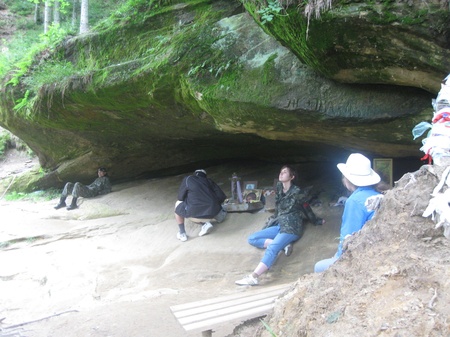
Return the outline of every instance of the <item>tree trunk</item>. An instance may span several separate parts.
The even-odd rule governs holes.
[[[88,0],[81,0],[81,4],[80,21],[80,34],[82,34],[86,32],[88,32],[89,28],[88,23]]]
[[[51,5],[50,0],[46,0],[45,2],[44,17],[44,34],[48,32],[48,29],[50,24],[51,16]]]
[[[41,23],[40,12],[40,4],[38,3],[35,4],[34,17],[34,22],[36,25],[40,23]]]
[[[60,23],[60,1],[58,0],[54,0],[53,18],[53,23],[59,25]]]
[[[71,24],[73,28],[77,25],[77,16],[79,5],[79,1],[77,0],[73,0],[72,2],[73,6],[72,13],[72,22]]]

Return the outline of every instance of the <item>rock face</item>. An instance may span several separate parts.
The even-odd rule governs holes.
[[[450,65],[449,56],[449,13],[440,1],[419,2],[419,1],[379,3],[375,2],[355,2],[343,4],[334,3],[332,9],[321,14],[318,8],[327,2],[307,1],[310,5],[309,11],[311,18],[320,15],[320,20],[307,20],[298,14],[298,10],[291,8],[275,16],[271,23],[265,25],[268,31],[289,48],[306,64],[328,77],[344,83],[377,83],[416,87],[437,93],[443,74],[447,74]],[[256,19],[260,19],[259,12],[250,1],[245,4]]]
[[[113,17],[114,25],[100,25],[89,34],[68,39],[52,53],[42,53],[18,86],[4,85],[0,97],[0,124],[24,140],[38,155],[42,166],[49,171],[35,186],[44,187],[59,185],[68,180],[91,181],[98,166],[108,166],[113,179],[121,180],[175,173],[214,163],[235,160],[265,160],[287,162],[314,160],[340,161],[350,151],[362,151],[370,156],[403,157],[420,156],[420,142],[412,140],[411,130],[418,122],[432,118],[431,102],[449,68],[448,31],[448,13],[431,4],[425,13],[419,4],[396,3],[391,19],[382,20],[384,12],[373,5],[347,4],[323,14],[321,19],[308,22],[301,12],[290,10],[274,16],[272,21],[259,26],[259,9],[246,2],[246,9],[233,1],[198,1],[181,3],[157,9],[141,8],[138,14]],[[51,64],[69,64],[73,69],[71,76],[63,76],[51,82],[32,88],[27,80],[53,70]],[[14,110],[14,105],[25,96],[29,102],[23,108]],[[415,22],[406,20],[413,14],[420,17]]]

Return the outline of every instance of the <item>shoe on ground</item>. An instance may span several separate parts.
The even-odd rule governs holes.
[[[200,233],[199,231],[199,236],[203,236],[211,232],[211,231],[213,227],[213,226],[210,222],[206,222],[202,227]]]
[[[253,277],[252,275],[249,275],[240,280],[236,281],[235,282],[236,285],[248,285],[253,286],[258,285],[258,279]]]
[[[317,218],[316,222],[312,224],[315,226],[319,226],[324,224],[325,222],[325,220],[321,218]]]
[[[289,244],[284,248],[284,252],[286,256],[290,256],[292,254],[293,248],[293,244]]]
[[[57,210],[61,208],[66,207],[66,203],[64,202],[60,203],[62,202],[59,203],[53,208]]]
[[[187,237],[186,233],[182,233],[178,232],[177,235],[177,239],[183,242],[187,241]]]

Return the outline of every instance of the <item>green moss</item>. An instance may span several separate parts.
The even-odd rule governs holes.
[[[39,168],[35,168],[20,175],[15,178],[9,185],[9,196],[10,200],[23,199],[27,198],[28,201],[32,197],[27,194],[35,191],[39,189],[39,182],[44,175],[43,171]],[[33,194],[34,201],[39,194]],[[43,193],[44,197],[47,194]],[[48,193],[52,193],[51,191]]]
[[[302,62],[327,77],[331,77],[343,69],[366,69],[360,75],[372,83],[378,78],[384,81],[389,74],[375,74],[381,70],[390,67],[409,67],[405,62],[405,58],[398,54],[393,55],[383,54],[383,57],[377,57],[377,52],[371,52],[375,47],[377,51],[393,49],[383,46],[391,41],[392,24],[397,23],[404,26],[404,29],[395,29],[403,34],[402,38],[407,39],[409,35],[416,37],[416,42],[411,38],[409,42],[412,48],[423,45],[423,40],[417,39],[417,31],[430,28],[438,34],[442,34],[448,28],[450,12],[444,11],[434,4],[430,4],[414,6],[405,6],[394,1],[349,3],[345,1],[333,3],[332,9],[322,13],[318,19],[312,17],[309,23],[303,12],[304,4],[294,8],[293,6],[286,9],[284,15],[275,15],[271,21],[262,24],[261,8],[265,4],[258,1],[247,1],[243,4],[248,11],[267,33],[273,36],[292,51]],[[442,68],[442,65],[435,64],[437,68]],[[416,59],[412,54],[410,60]],[[360,36],[364,31],[364,38]],[[412,28],[409,33],[408,26]]]
[[[275,74],[274,70],[275,66],[275,59],[277,58],[277,54],[275,53],[276,54],[272,54],[264,64],[263,68],[263,72],[262,83],[267,86],[270,82],[275,81]]]
[[[250,133],[254,130],[284,130],[298,124],[300,118],[304,120],[309,119],[307,115],[300,115],[296,112],[285,112],[281,115],[274,113],[271,103],[275,97],[281,97],[285,92],[286,87],[273,79],[279,78],[275,66],[276,54],[272,54],[262,66],[251,69],[245,69],[245,72],[238,67],[232,67],[225,72],[216,83],[206,87],[186,78],[183,92],[185,101],[191,97],[191,109],[197,111],[199,116],[206,111],[212,117],[217,127],[248,129]],[[202,95],[194,99],[196,92]],[[245,76],[240,75],[245,73]]]
[[[247,1],[244,5],[251,15],[260,23],[262,28],[269,34],[273,36],[291,49],[292,52],[304,63],[323,74],[331,74],[333,71],[329,69],[329,65],[324,66],[321,62],[321,55],[316,52],[320,49],[325,49],[324,45],[329,45],[332,41],[328,38],[332,33],[334,36],[334,30],[327,32],[327,27],[320,26],[320,36],[318,39],[308,38],[308,28],[311,33],[316,25],[312,20],[308,26],[308,20],[300,13],[298,8],[286,8],[286,14],[275,16],[273,20],[263,25],[261,23],[261,19],[258,13],[258,7],[253,3]]]
[[[107,25],[102,25],[87,38],[75,38],[55,51],[43,66],[34,67],[32,79],[33,83],[25,81],[28,94],[19,101],[22,113],[28,117],[39,111],[44,103],[54,107],[54,103],[48,101],[50,95],[54,99],[60,95],[65,96],[64,100],[76,104],[88,99],[99,104],[105,97],[96,95],[106,87],[113,97],[129,97],[122,88],[114,89],[115,83],[125,83],[129,80],[143,80],[142,106],[157,105],[155,97],[160,80],[160,75],[153,75],[156,68],[160,74],[166,66],[168,74],[189,72],[189,64],[186,59],[191,59],[190,69],[202,68],[196,75],[193,71],[190,75],[218,77],[229,67],[232,60],[228,60],[219,49],[210,49],[211,45],[217,37],[211,36],[210,23],[215,22],[222,16],[221,11],[213,9],[213,4],[205,0],[195,0],[183,4],[182,13],[192,11],[192,22],[181,24],[176,14],[179,10],[168,2],[129,1],[130,7],[113,28]],[[129,110],[128,104],[114,103],[115,107],[108,107],[108,102],[115,100],[106,100],[105,105],[109,108]],[[94,93],[91,95],[71,94],[71,89],[82,90]],[[133,107],[139,108],[139,98],[133,102]],[[165,81],[174,81],[169,74]],[[167,87],[177,87],[172,83],[167,83]],[[205,60],[205,52],[208,48],[210,51]],[[42,102],[40,97],[47,97],[46,102]],[[110,19],[117,20],[117,15]],[[69,70],[64,73],[59,70]],[[62,61],[64,59],[72,62]]]

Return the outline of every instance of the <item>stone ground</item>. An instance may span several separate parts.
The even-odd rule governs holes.
[[[10,201],[0,199],[0,336],[46,337],[51,336],[139,336],[172,337],[187,336],[170,311],[171,305],[242,292],[250,292],[255,288],[235,286],[234,281],[252,271],[264,252],[246,244],[246,237],[261,226],[271,213],[264,210],[257,213],[229,213],[225,222],[215,226],[213,233],[198,238],[199,225],[188,223],[189,240],[183,244],[175,238],[177,227],[173,218],[173,204],[183,175],[157,179],[137,181],[115,185],[111,194],[81,201],[79,209],[72,211],[52,209],[58,199],[47,201]],[[342,207],[329,206],[343,194],[338,171],[334,165],[301,165],[300,170],[300,186],[313,186],[312,192],[319,196],[313,210],[327,221],[323,226],[306,225],[305,236],[294,245],[293,254],[289,257],[281,255],[269,273],[261,277],[261,287],[292,282],[292,290],[279,300],[274,312],[264,319],[277,336],[450,336],[449,297],[449,242],[429,219],[420,216],[438,179],[426,169],[402,179],[397,187],[387,193],[376,218],[348,243],[348,254],[327,272],[320,274],[311,273],[316,260],[332,256],[336,249]],[[231,164],[207,168],[210,177],[221,185],[225,192],[230,196],[229,177],[235,171],[245,180],[258,180],[259,187],[272,186],[280,168],[278,164]],[[226,325],[217,329],[212,336],[272,336],[258,319],[239,326]],[[13,154],[0,164],[0,174],[5,182],[26,169],[36,162]]]

